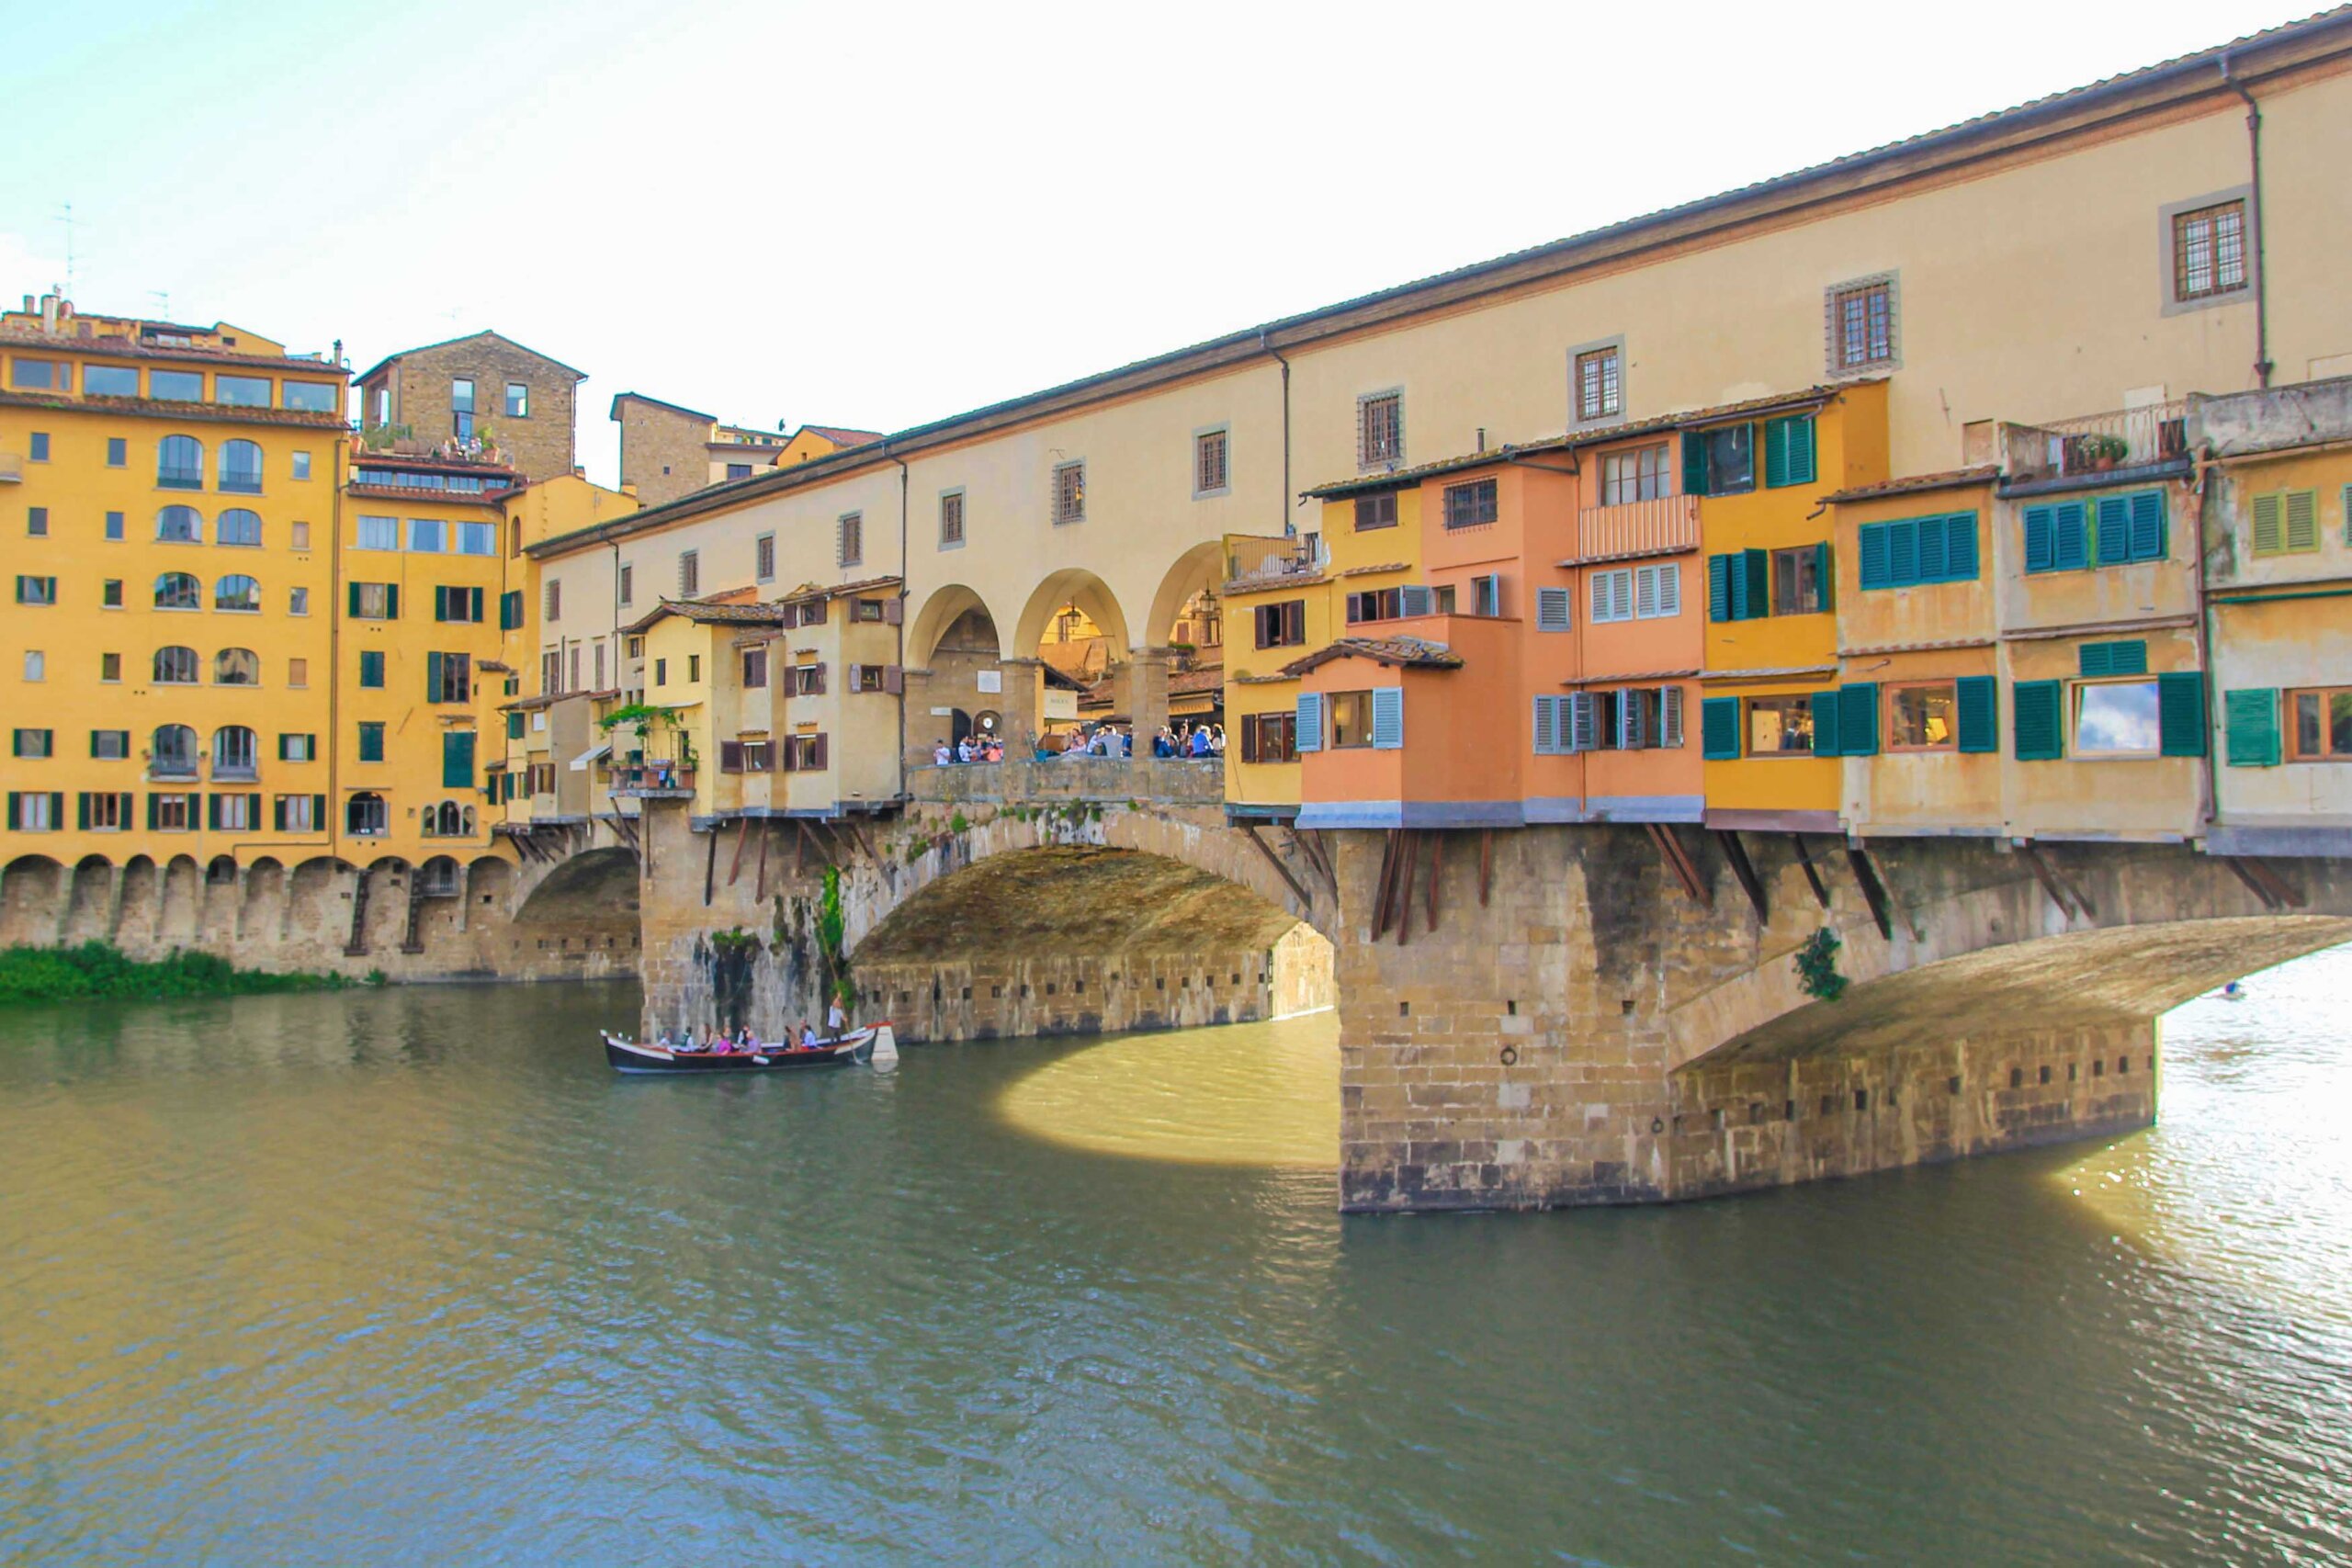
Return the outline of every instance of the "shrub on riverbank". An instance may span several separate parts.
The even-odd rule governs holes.
[[[95,998],[166,998],[334,989],[357,983],[337,975],[302,972],[278,974],[238,969],[226,960],[209,953],[177,952],[159,962],[136,962],[107,942],[91,941],[77,947],[60,949],[14,947],[0,951],[0,1003]]]

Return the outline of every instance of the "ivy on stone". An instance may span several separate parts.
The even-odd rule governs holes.
[[[1842,995],[1850,982],[1838,971],[1837,957],[1843,942],[1833,930],[1825,927],[1816,931],[1796,952],[1794,962],[1802,990],[1823,1002],[1836,1002]]]

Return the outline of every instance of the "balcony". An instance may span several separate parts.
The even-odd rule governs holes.
[[[1576,560],[1594,561],[1667,554],[1696,549],[1699,543],[1699,497],[1674,495],[1619,504],[1583,508],[1579,512]]]
[[[0,483],[18,483],[22,481],[22,469],[24,459],[21,454],[10,452],[0,452]]]
[[[1278,586],[1287,579],[1314,576],[1329,564],[1317,536],[1303,538],[1273,537],[1234,539],[1228,555],[1229,582],[1245,591],[1250,588]]]
[[[609,772],[611,795],[650,799],[692,799],[695,793],[696,768],[660,759],[614,767]]]
[[[2188,400],[2174,400],[2032,425],[2006,424],[2002,428],[2007,477],[2012,482],[2076,477],[2120,469],[2136,469],[2187,457]]]

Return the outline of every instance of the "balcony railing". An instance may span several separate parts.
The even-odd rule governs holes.
[[[612,795],[663,798],[691,796],[695,789],[696,768],[657,760],[615,767],[609,771]]]
[[[1579,509],[1577,551],[1579,559],[1602,559],[1669,553],[1697,548],[1699,538],[1698,497],[1675,494],[1639,502]]]
[[[1328,564],[1316,540],[1274,542],[1235,550],[1230,557],[1231,581],[1241,582],[1267,581],[1277,582],[1287,577],[1314,575]]]
[[[2048,479],[2143,467],[2187,456],[2185,399],[2033,425],[2005,426],[2008,474],[2013,479]]]

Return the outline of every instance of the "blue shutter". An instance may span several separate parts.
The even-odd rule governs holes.
[[[1970,676],[1956,680],[1957,750],[1963,753],[1997,753],[1997,684],[1994,676]]]
[[[1302,693],[1297,696],[1295,710],[1295,749],[1302,752],[1323,750],[1323,697],[1318,693]]]
[[[1707,562],[1709,617],[1712,622],[1724,622],[1734,619],[1731,561],[1729,555],[1716,554],[1709,557]]]
[[[1940,582],[1949,580],[1950,570],[1948,544],[1949,533],[1944,518],[1931,517],[1918,520],[1918,565],[1917,581],[1924,583]]]
[[[2152,491],[2136,493],[2129,497],[2130,559],[2136,561],[2162,560],[2168,557],[2165,500],[2161,491]]]
[[[1771,612],[1770,562],[1769,551],[1759,548],[1748,548],[1740,553],[1738,568],[1744,574],[1747,584],[1747,618],[1768,618]]]
[[[1739,728],[1740,700],[1735,697],[1711,697],[1702,700],[1702,757],[1709,760],[1736,760],[1741,756]]]
[[[1859,530],[1859,586],[1863,590],[1881,589],[1893,586],[1888,533],[1889,525],[1883,523],[1862,525]]]
[[[1750,597],[1750,583],[1742,560],[1738,556],[1727,554],[1717,558],[1723,561],[1729,577],[1729,619],[1736,621],[1750,618],[1754,613]]]
[[[1553,705],[1555,698],[1544,694],[1537,694],[1532,698],[1532,750],[1538,755],[1553,754],[1557,749],[1556,731]]]
[[[2055,558],[2054,508],[2047,504],[2027,506],[2023,515],[2025,569],[2029,573],[2052,570]]]
[[[2128,504],[2124,497],[2103,497],[2096,502],[2093,514],[2095,537],[2094,548],[2098,564],[2104,566],[2124,564],[2129,558]]]
[[[2080,570],[2089,567],[2088,510],[2085,502],[2077,501],[2058,503],[2053,510],[2054,570]]]
[[[1682,478],[1683,492],[1688,495],[1703,496],[1707,493],[1705,446],[1702,434],[1693,431],[1684,431],[1681,437]]]
[[[2159,675],[2160,753],[2165,756],[2203,757],[2208,750],[2208,724],[2203,672],[2194,671]]]
[[[1826,757],[1842,755],[1838,692],[1835,687],[1811,694],[1810,704],[1813,724],[1813,749],[1815,756]]]
[[[1975,581],[1979,575],[1979,559],[1977,543],[1977,517],[1973,512],[1948,515],[1944,520],[1947,567],[1945,581]]]
[[[2057,760],[2064,756],[2063,726],[2063,682],[2053,680],[2014,682],[2012,686],[2013,749],[2017,760]]]
[[[1589,751],[1598,748],[1599,705],[1596,694],[1589,693],[1577,693],[1569,696],[1567,750],[1572,752]]]
[[[1372,746],[1379,750],[1397,750],[1403,747],[1404,693],[1400,687],[1380,687],[1372,691]]]
[[[1900,587],[1915,585],[1919,581],[1918,525],[1917,520],[1905,520],[1888,524],[1889,574],[1891,585]]]
[[[1842,754],[1852,756],[1875,755],[1879,750],[1879,685],[1875,682],[1848,684],[1839,690],[1839,717],[1838,728]]]
[[[2279,692],[2276,689],[2237,689],[2224,693],[2224,724],[2229,766],[2276,766],[2280,761]]]

